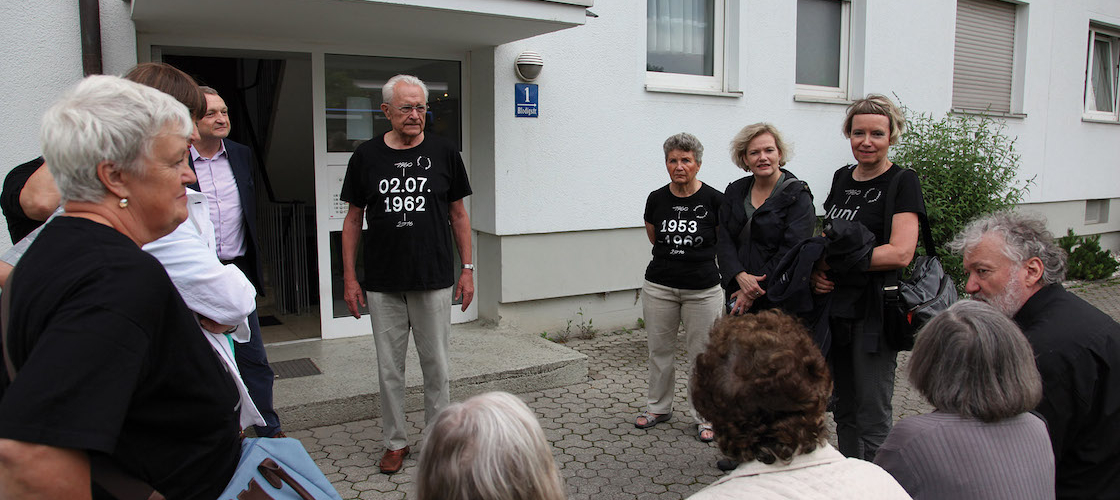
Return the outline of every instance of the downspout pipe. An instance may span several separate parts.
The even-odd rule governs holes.
[[[102,58],[102,44],[100,24],[99,0],[79,0],[82,60],[84,77],[103,73]]]

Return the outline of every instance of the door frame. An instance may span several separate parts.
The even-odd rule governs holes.
[[[434,50],[417,50],[402,48],[374,51],[368,48],[344,45],[328,46],[279,40],[255,40],[189,35],[167,35],[137,33],[137,58],[139,62],[160,61],[165,47],[174,47],[203,55],[235,57],[263,57],[270,53],[301,53],[310,55],[312,71],[313,133],[315,168],[315,227],[317,255],[315,261],[318,270],[319,306],[321,337],[325,339],[372,335],[369,320],[363,316],[360,321],[350,316],[334,318],[331,268],[330,233],[341,229],[341,220],[329,217],[333,203],[335,180],[330,177],[332,172],[347,164],[351,153],[328,153],[326,145],[325,75],[325,54],[448,60],[460,62],[462,156],[469,179],[471,175],[470,151],[471,139],[471,69],[469,48],[465,47],[460,51]],[[452,307],[452,324],[476,320],[478,315],[478,285],[476,276],[476,296],[465,313],[457,307]],[[477,255],[477,231],[471,230],[472,247]],[[469,197],[464,200],[467,211],[471,213],[471,202]]]

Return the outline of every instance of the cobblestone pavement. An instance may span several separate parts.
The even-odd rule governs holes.
[[[635,429],[633,419],[645,408],[647,347],[644,329],[601,334],[595,339],[569,341],[568,346],[590,357],[588,381],[562,388],[518,394],[536,413],[553,448],[571,499],[682,499],[716,480],[721,474],[714,464],[721,457],[715,444],[700,443],[696,438],[696,427],[684,410],[685,380],[683,351],[677,354],[677,411],[671,420],[646,430]],[[405,460],[403,472],[390,476],[380,474],[376,465],[383,451],[379,420],[366,420],[293,432],[288,435],[299,438],[345,499],[401,499],[413,493],[412,478],[419,452],[419,435],[423,422],[423,411],[408,413],[413,454]],[[908,353],[900,354],[893,402],[896,419],[933,410],[904,379]],[[1114,317],[1120,316],[1120,288],[1112,281],[1068,285],[1070,289]],[[834,426],[830,420],[830,441],[835,445]]]
[[[1068,282],[1064,284],[1067,289],[1078,295],[1115,319],[1120,320],[1120,278],[1111,278],[1104,280],[1089,282]]]

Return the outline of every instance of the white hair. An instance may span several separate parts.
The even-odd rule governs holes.
[[[504,392],[489,392],[446,407],[429,427],[429,433],[422,451],[415,480],[417,497],[421,500],[561,500],[567,497],[550,447],[537,420],[525,403],[515,396]]]
[[[142,168],[143,157],[149,155],[156,137],[168,134],[186,138],[192,133],[193,123],[186,107],[169,95],[150,87],[114,76],[96,75],[85,78],[47,110],[42,120],[40,136],[45,159],[58,187],[62,201],[100,202],[108,191],[97,176],[97,165],[104,161],[112,162],[121,170],[139,173]]]
[[[421,88],[423,92],[425,102],[427,102],[429,97],[429,91],[425,83],[415,76],[402,74],[399,74],[389,79],[382,88],[382,103],[391,103],[394,96],[396,85],[400,83],[417,86]]]

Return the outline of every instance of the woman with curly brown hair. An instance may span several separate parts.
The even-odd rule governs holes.
[[[739,317],[725,316],[713,326],[707,349],[696,359],[691,388],[694,405],[701,415],[711,420],[720,450],[729,457],[742,463],[735,470],[690,498],[700,500],[727,498],[809,498],[910,499],[908,495],[891,476],[872,463],[844,457],[827,443],[825,408],[831,387],[831,379],[823,357],[798,320],[778,310],[768,310]]]

